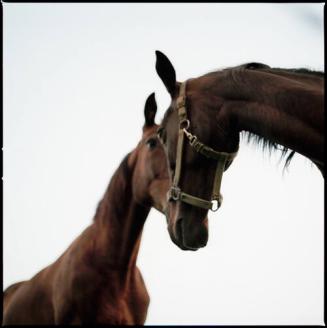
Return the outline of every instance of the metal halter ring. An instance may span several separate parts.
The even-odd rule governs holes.
[[[190,126],[190,121],[187,119],[183,119],[180,123],[180,129],[187,130]]]
[[[168,201],[173,200],[177,201],[178,199],[179,201],[180,197],[181,189],[179,187],[173,186],[169,189],[168,194]]]
[[[215,212],[219,209],[220,205],[218,200],[214,199],[211,201],[211,204],[212,206],[210,210],[214,212]]]

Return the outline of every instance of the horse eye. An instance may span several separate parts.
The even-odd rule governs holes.
[[[147,140],[146,143],[146,145],[150,148],[148,149],[153,149],[157,144],[157,139],[155,138],[151,138]]]

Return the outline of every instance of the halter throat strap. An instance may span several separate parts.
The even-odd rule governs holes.
[[[227,168],[237,154],[237,152],[230,153],[217,151],[199,141],[197,137],[187,130],[190,128],[190,122],[187,118],[186,103],[186,81],[181,84],[179,96],[176,101],[179,120],[179,126],[177,146],[175,172],[173,182],[173,184],[168,193],[168,200],[178,200],[194,206],[214,211],[218,210],[222,203],[222,196],[220,192],[221,182],[223,173]],[[181,170],[184,140],[185,136],[188,140],[190,145],[195,151],[208,158],[215,159],[217,163],[213,185],[211,200],[206,200],[186,193],[180,190],[179,183],[181,174]]]

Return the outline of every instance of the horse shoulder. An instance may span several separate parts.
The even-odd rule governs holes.
[[[90,254],[92,251],[92,225],[84,230],[82,234],[78,237],[75,240],[62,256],[60,259],[53,282],[53,289],[54,293],[53,297],[55,310],[56,323],[68,323],[79,322],[83,316],[88,316],[90,312],[94,313],[94,301],[89,302],[97,287],[99,279],[99,275],[89,262]]]
[[[132,315],[133,320],[134,324],[144,324],[147,314],[148,306],[149,308],[150,299],[144,280],[140,271],[137,266],[135,268],[134,279],[131,280],[130,291],[128,299],[129,308]]]
[[[53,316],[51,294],[51,289],[45,278],[48,273],[49,266],[39,272],[34,277],[27,281],[24,281],[15,291],[8,305],[5,310],[3,320],[3,324],[33,324],[35,323],[48,324],[53,322]]]

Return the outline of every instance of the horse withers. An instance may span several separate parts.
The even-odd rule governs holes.
[[[222,201],[220,187],[223,173],[230,165],[237,154],[241,132],[270,149],[282,149],[282,155],[287,155],[286,164],[290,161],[295,152],[299,153],[311,160],[324,175],[324,160],[323,156],[324,142],[324,73],[302,69],[291,69],[271,68],[267,65],[259,63],[251,63],[209,73],[182,83],[177,82],[175,70],[168,58],[157,50],[156,70],[171,97],[171,104],[166,112],[158,132],[168,157],[168,167],[172,182],[169,194],[169,203],[167,209],[168,228],[172,241],[184,250],[196,250],[206,245],[208,238],[208,209],[217,210]]]
[[[156,131],[158,127],[154,122],[157,108],[154,93],[147,98],[144,111],[145,119],[142,138],[134,150],[127,155],[114,174],[104,195],[98,206],[92,223],[53,264],[45,268],[29,280],[17,283],[4,290],[4,303],[3,324],[84,324],[88,323],[99,324],[144,324],[149,303],[149,296],[141,274],[136,264],[143,226],[152,206],[163,212],[166,206],[166,195],[169,185],[169,180],[164,151],[157,138]]]

